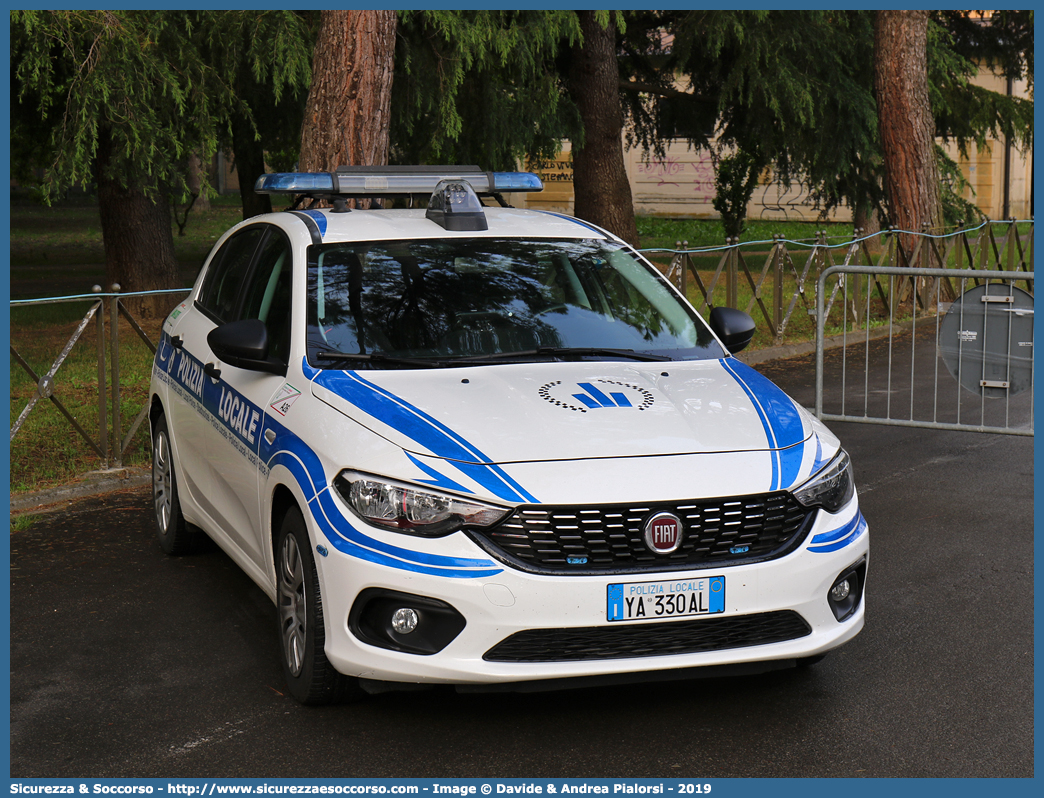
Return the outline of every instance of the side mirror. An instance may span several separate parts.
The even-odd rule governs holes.
[[[238,368],[276,374],[285,375],[286,365],[269,357],[268,331],[263,321],[255,319],[244,319],[222,325],[209,332],[207,338],[208,344],[217,358],[230,365]]]
[[[711,310],[709,322],[711,328],[732,355],[743,350],[751,342],[755,329],[755,323],[752,317],[746,313],[736,309],[724,307],[716,307]]]

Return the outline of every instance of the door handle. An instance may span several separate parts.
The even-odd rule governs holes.
[[[173,348],[178,350],[182,349],[184,344],[183,340],[181,336],[172,336],[170,339],[170,344]]]
[[[216,382],[220,379],[221,373],[220,369],[214,363],[208,363],[204,365],[203,370],[206,375]]]

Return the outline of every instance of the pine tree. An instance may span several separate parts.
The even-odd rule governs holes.
[[[322,11],[313,59],[312,79],[301,132],[300,168],[304,171],[334,171],[340,165],[385,165],[388,161],[390,111],[396,24],[396,12],[384,10],[332,11]]]
[[[107,282],[119,284],[123,292],[178,288],[181,282],[173,247],[170,200],[187,192],[189,154],[211,158],[233,111],[250,116],[254,111],[235,93],[231,63],[242,64],[278,87],[307,80],[307,71],[292,54],[303,33],[291,12],[71,11],[11,11],[12,67],[14,90],[12,135],[17,153],[42,162],[46,173],[40,190],[47,202],[61,196],[69,186],[94,183],[97,189],[105,253]],[[269,22],[265,39],[226,37],[230,26],[249,23]],[[161,298],[131,303],[144,316],[160,313],[167,300]],[[45,144],[28,145],[26,136],[42,136]],[[244,50],[237,47],[236,41],[248,42]]]

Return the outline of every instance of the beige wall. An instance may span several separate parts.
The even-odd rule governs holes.
[[[957,148],[954,144],[946,145],[947,153],[957,162],[970,186],[964,193],[965,198],[975,203],[979,209],[991,219],[1004,219],[1004,178],[1005,144],[1003,139],[998,140],[990,139],[983,149],[973,145],[969,150],[967,158],[960,156]],[[1013,145],[1010,152],[1008,215],[1020,219],[1030,219],[1030,208],[1032,177],[1032,161],[1031,152],[1021,151]],[[1006,79],[983,69],[973,82],[1003,94],[1006,90]],[[1024,80],[1013,83],[1012,94],[1018,97],[1030,97],[1028,87]]]
[[[663,159],[643,159],[643,151],[627,150],[625,156],[635,210],[637,214],[696,218],[718,218],[713,205],[715,171],[709,151],[694,151],[683,141],[675,141],[668,146]],[[959,165],[975,193],[965,192],[966,198],[973,202],[991,219],[1003,219],[1004,142],[991,140],[983,150],[972,146],[968,158],[961,158],[953,144],[946,149]],[[748,217],[753,219],[798,220],[816,221],[821,214],[809,201],[805,190],[800,185],[782,186],[768,170],[762,179],[748,207]],[[562,153],[553,161],[529,166],[544,180],[545,191],[530,195],[515,195],[517,205],[571,213],[573,202],[569,145],[566,141]],[[1010,164],[1009,215],[1022,220],[1030,217],[1032,167],[1031,156],[1012,147]],[[973,81],[995,91],[1006,92],[1005,80],[985,70]],[[851,221],[851,211],[841,206],[829,218],[833,221]],[[1026,82],[1018,82],[1013,89],[1014,96],[1029,97]]]

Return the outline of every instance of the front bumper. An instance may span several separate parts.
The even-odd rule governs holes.
[[[419,559],[434,557],[489,562],[478,576],[460,570],[443,575],[367,559],[332,547],[313,518],[309,529],[321,556],[316,557],[326,621],[326,653],[333,666],[345,674],[369,680],[477,685],[648,672],[651,678],[673,670],[806,658],[822,654],[852,639],[864,626],[864,599],[840,622],[829,606],[827,594],[839,575],[868,559],[868,533],[855,500],[835,516],[820,511],[801,547],[779,559],[751,564],[681,572],[571,576],[530,575],[494,561],[462,533],[435,540],[407,537],[369,528],[353,517],[350,522],[366,535],[399,547],[409,546]],[[760,618],[775,618],[785,614],[799,619],[803,632],[784,640],[750,644],[750,638],[739,637],[741,644],[672,654],[669,646],[651,654],[640,646],[606,655],[588,654],[582,659],[554,656],[548,661],[491,661],[487,653],[512,636],[542,629],[559,641],[588,634],[597,637],[604,628],[627,638],[626,627],[662,627],[665,638],[682,629],[678,625],[730,624],[743,627]],[[423,654],[392,650],[362,641],[350,629],[349,617],[360,593],[389,590],[446,603],[462,616],[465,626],[437,653]],[[706,578],[710,576],[725,576],[725,611],[710,616],[644,621],[608,622],[606,590],[610,584]]]

